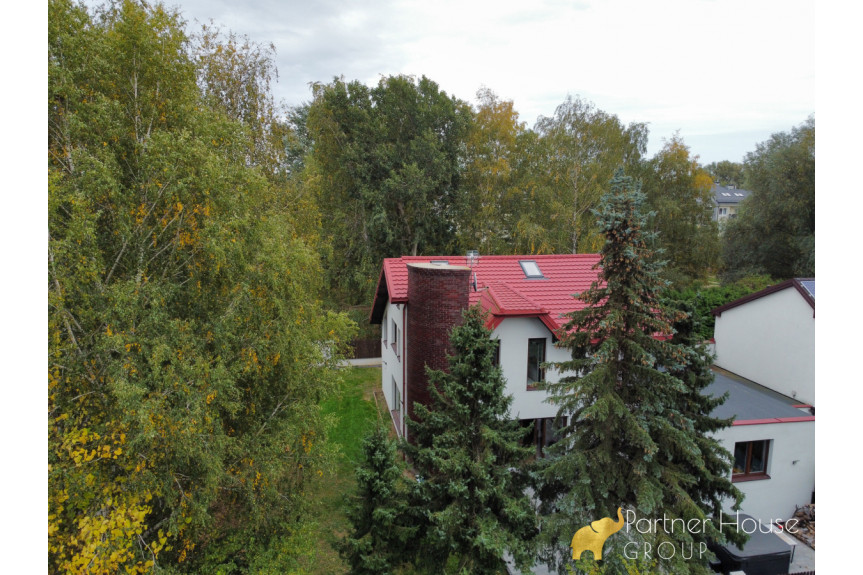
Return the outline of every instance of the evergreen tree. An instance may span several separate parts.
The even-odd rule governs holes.
[[[647,215],[640,213],[645,200],[638,183],[618,170],[596,214],[605,238],[598,281],[577,297],[587,306],[570,314],[561,343],[572,351],[572,359],[555,365],[560,372],[571,374],[545,386],[552,394],[551,401],[559,407],[559,418],[568,417],[561,431],[562,439],[551,448],[552,457],[545,461],[541,472],[544,519],[543,528],[549,555],[562,559],[574,531],[592,520],[615,515],[618,507],[634,511],[638,517],[662,517],[700,520],[706,518],[705,509],[717,514],[722,496],[739,496],[727,478],[728,454],[704,434],[729,424],[708,416],[718,401],[700,397],[700,392],[709,381],[709,357],[686,341],[676,342],[667,338],[684,316],[667,306],[659,296],[666,283],[659,278],[662,265],[648,246],[656,244],[644,228]],[[687,534],[679,529],[672,533],[661,532],[652,537],[653,547],[666,540],[677,545],[703,541],[706,534]],[[668,567],[675,572],[701,569],[697,556],[684,562],[679,551]]]
[[[523,434],[516,421],[509,418],[510,396],[504,396],[505,380],[493,360],[495,345],[484,323],[484,315],[477,306],[465,311],[463,324],[453,329],[451,339],[454,355],[449,358],[450,373],[429,370],[431,398],[430,406],[415,405],[418,421],[407,421],[414,444],[405,444],[404,449],[412,460],[419,477],[412,490],[409,504],[420,533],[413,546],[416,566],[430,572],[499,573],[505,569],[504,556],[508,552],[521,569],[532,564],[535,513],[525,491],[526,474],[520,471],[534,450],[519,445]]]
[[[354,574],[382,575],[391,572],[404,556],[399,551],[405,547],[405,542],[412,530],[399,523],[404,516],[406,494],[401,486],[402,471],[396,460],[396,443],[388,438],[385,428],[379,426],[362,442],[362,461],[356,471],[358,485],[357,498],[346,514],[354,529],[342,543],[341,552]]]
[[[684,383],[686,391],[681,399],[683,413],[691,417],[692,423],[691,431],[695,432],[694,440],[701,455],[700,459],[684,460],[684,464],[703,463],[703,469],[692,468],[687,472],[696,478],[687,492],[691,499],[686,504],[696,504],[711,517],[718,517],[722,511],[722,498],[734,499],[737,504],[741,503],[743,494],[727,480],[731,469],[731,455],[712,434],[732,424],[734,418],[718,419],[710,416],[713,410],[725,402],[727,395],[716,397],[705,395],[704,391],[714,380],[712,369],[713,358],[701,337],[701,321],[694,302],[667,302],[679,311],[673,325],[674,334],[671,341],[686,358],[682,361],[673,363],[670,372]],[[715,539],[720,538],[720,534],[710,530],[707,535]],[[745,540],[735,536],[733,541],[741,543]]]

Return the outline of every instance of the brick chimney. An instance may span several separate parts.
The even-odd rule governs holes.
[[[406,362],[408,414],[414,420],[413,401],[428,405],[430,401],[425,365],[437,370],[448,370],[447,354],[452,353],[449,343],[451,329],[462,322],[462,312],[469,306],[469,288],[471,271],[470,267],[418,263],[408,265],[408,301],[406,338],[407,358]]]

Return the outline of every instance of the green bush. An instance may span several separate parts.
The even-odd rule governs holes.
[[[723,285],[710,287],[693,286],[682,290],[668,290],[665,295],[667,299],[674,301],[685,301],[693,304],[701,321],[700,336],[705,339],[709,339],[713,337],[715,321],[712,310],[767,287],[775,282],[767,275],[754,275],[744,277],[734,282]]]

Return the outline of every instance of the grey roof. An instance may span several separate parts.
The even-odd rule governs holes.
[[[804,280],[800,279],[799,282],[803,287],[812,297],[814,300],[815,294],[815,279],[808,279]]]
[[[753,192],[741,189],[727,188],[714,183],[713,191],[715,204],[737,204],[748,197]]]
[[[707,395],[719,396],[729,391],[729,396],[725,403],[717,407],[711,415],[722,419],[733,417],[738,421],[765,420],[783,418],[805,417],[811,413],[792,406],[802,403],[797,400],[791,398],[720,368],[714,367],[715,378],[713,383],[704,390]]]

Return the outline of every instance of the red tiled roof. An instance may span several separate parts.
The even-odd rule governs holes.
[[[597,254],[563,254],[559,255],[543,255],[481,256],[473,268],[477,282],[476,292],[470,287],[469,301],[472,306],[478,302],[490,313],[489,324],[496,327],[506,316],[537,317],[553,331],[561,327],[565,322],[562,314],[583,308],[585,304],[573,298],[573,294],[585,292],[597,278],[599,272],[596,267],[601,257]],[[399,258],[387,258],[383,263],[370,319],[371,323],[380,323],[387,298],[394,303],[404,303],[408,301],[408,279],[407,264],[444,260],[450,265],[467,266],[466,256],[404,256]],[[520,264],[520,260],[534,260],[543,274],[542,278],[527,278]]]

